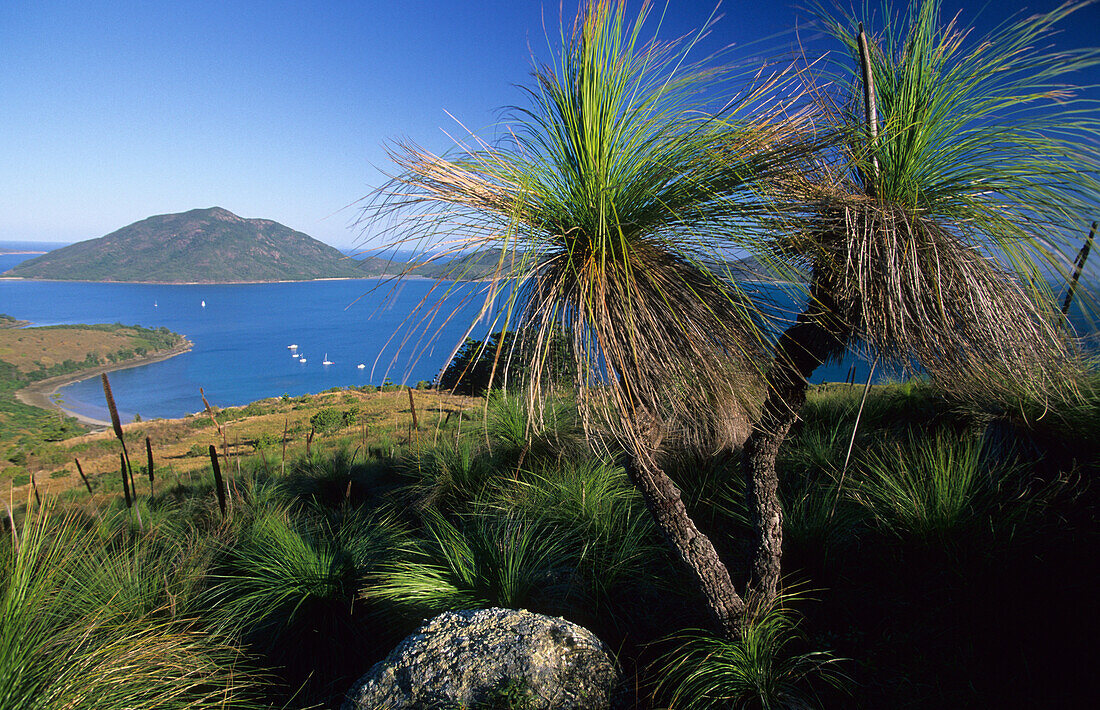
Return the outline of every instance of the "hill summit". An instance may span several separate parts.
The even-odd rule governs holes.
[[[149,217],[101,237],[77,243],[24,262],[4,274],[34,279],[128,282],[209,283],[273,281],[365,276],[354,261],[347,258],[336,249],[309,236],[271,220],[242,218],[223,208],[213,207]]]

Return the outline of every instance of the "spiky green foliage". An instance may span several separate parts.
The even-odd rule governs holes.
[[[775,710],[809,710],[819,706],[814,687],[826,684],[843,688],[846,678],[834,667],[839,659],[826,651],[798,652],[791,647],[802,638],[798,628],[799,616],[788,604],[797,601],[797,596],[778,597],[771,607],[759,611],[738,640],[720,639],[704,633],[680,636],[678,647],[666,655],[660,664],[661,690],[669,699],[670,708],[689,710],[724,708]]]
[[[941,433],[930,437],[914,436],[901,443],[862,454],[856,475],[853,497],[871,512],[875,520],[883,529],[903,538],[941,544],[961,541],[976,526],[988,525],[995,512],[1003,524],[1012,518],[1012,512],[1004,505],[1013,502],[1022,471],[1008,456],[998,461],[984,455],[981,440]]]
[[[648,429],[655,421],[682,418],[700,432],[724,410],[715,403],[743,398],[741,385],[754,374],[761,340],[755,310],[732,284],[706,267],[710,246],[750,229],[767,212],[760,188],[789,168],[790,139],[800,125],[783,117],[784,103],[776,100],[786,78],[769,67],[728,95],[704,94],[735,73],[692,65],[685,57],[693,42],[667,44],[639,39],[651,4],[644,2],[634,23],[629,23],[625,1],[592,0],[575,25],[555,66],[536,67],[528,105],[510,112],[506,139],[491,146],[474,139],[451,157],[440,157],[408,144],[392,152],[402,174],[382,191],[367,217],[400,216],[400,237],[426,239],[445,234],[442,251],[494,246],[504,247],[490,296],[507,300],[503,325],[533,333],[531,384],[538,391],[555,332],[569,332],[580,385],[595,401],[607,395],[625,421]],[[497,282],[518,278],[518,287],[502,291]],[[608,382],[620,387],[593,387]]]
[[[869,12],[858,18],[817,7],[824,25],[849,51],[825,73],[833,88],[820,90],[818,100],[828,121],[840,129],[846,142],[791,188],[807,210],[808,229],[773,246],[799,263],[842,330],[903,363],[916,362],[939,380],[973,388],[1008,384],[1039,394],[1061,388],[1073,356],[1057,321],[1044,267],[1064,272],[1071,246],[1100,203],[1100,154],[1092,138],[1100,127],[1093,104],[1077,99],[1067,81],[1072,72],[1100,61],[1097,50],[1053,51],[1048,45],[1056,24],[1084,5],[1070,1],[1053,11],[1004,24],[984,39],[974,39],[965,27],[941,17],[939,0],[911,0],[898,15],[887,4],[881,35],[871,29],[869,62],[878,109],[878,133],[872,136],[865,119],[856,19],[876,20]]]
[[[312,457],[295,460],[289,467],[287,477],[278,481],[279,495],[288,497],[302,503],[315,503],[332,508],[353,504],[369,504],[378,505],[385,501],[386,495],[399,485],[399,478],[388,461],[370,458],[368,451],[354,450],[342,443],[339,447],[319,452]],[[383,438],[378,438],[371,448],[388,452],[393,449],[392,443]]]
[[[568,593],[576,561],[573,547],[563,534],[518,516],[471,516],[456,523],[432,512],[428,517],[418,549],[403,559],[384,565],[364,595],[368,600],[381,600],[399,607],[420,618],[446,611],[494,606],[540,610],[547,601]]]
[[[292,516],[289,509],[274,502],[259,505],[225,553],[222,572],[212,576],[216,583],[210,592],[212,603],[228,619],[240,624],[251,632],[263,628],[266,644],[281,641],[287,632],[300,627],[303,617],[316,617],[321,611],[343,608],[349,615],[363,579],[382,563],[398,555],[404,546],[402,534],[393,524],[357,513],[346,513],[334,521],[322,517]],[[317,618],[305,618],[306,622],[316,622]]]
[[[528,472],[501,489],[491,505],[502,513],[513,511],[540,523],[555,534],[573,542],[580,585],[574,603],[594,610],[613,605],[642,587],[659,587],[659,572],[668,564],[658,534],[639,494],[630,483],[621,467],[596,459],[578,461],[565,460]]]
[[[52,519],[46,510],[29,509],[16,541],[8,535],[0,544],[0,706],[30,710],[154,708],[247,708],[260,706],[248,698],[259,686],[240,666],[239,653],[184,619],[175,618],[171,608],[149,608],[160,593],[149,586],[148,566],[159,564],[150,558],[128,562],[117,557],[141,552],[96,544],[72,516]],[[137,603],[134,608],[113,606],[122,601]]]
[[[445,511],[459,511],[472,500],[477,498],[490,482],[498,476],[498,472],[490,464],[482,446],[468,436],[455,439],[444,439],[407,466],[407,474],[412,480],[405,490],[418,509],[434,508]]]
[[[328,702],[339,697],[362,671],[362,658],[378,651],[377,646],[395,642],[391,623],[379,623],[359,597],[368,577],[383,563],[402,556],[408,547],[401,529],[382,517],[349,508],[334,513],[323,509],[289,505],[276,499],[253,501],[238,509],[234,535],[226,541],[219,563],[209,576],[210,588],[203,600],[210,626],[239,641],[268,668],[274,668],[287,691],[299,691],[301,703]]]

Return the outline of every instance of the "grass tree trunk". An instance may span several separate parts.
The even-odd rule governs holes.
[[[761,608],[774,600],[778,592],[781,569],[783,518],[776,463],[779,450],[805,403],[809,376],[829,357],[841,351],[847,344],[850,331],[840,325],[831,314],[836,312],[831,303],[824,303],[817,292],[793,325],[783,333],[777,345],[775,358],[768,374],[768,388],[761,415],[744,447],[742,462],[742,471],[746,486],[746,498],[753,538],[752,565],[747,597],[754,608]]]
[[[642,495],[648,508],[665,540],[673,549],[703,595],[715,629],[728,638],[734,639],[739,637],[745,609],[744,601],[736,591],[728,571],[709,538],[698,529],[691,519],[677,487],[665,472],[651,460],[628,455],[624,463],[627,473]]]

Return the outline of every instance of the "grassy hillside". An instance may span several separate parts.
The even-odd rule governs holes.
[[[334,248],[271,220],[241,218],[221,207],[149,217],[102,237],[81,242],[21,263],[6,273],[11,276],[39,279],[140,282],[218,282],[300,280],[361,276],[354,263]]]
[[[843,464],[862,387],[816,386],[782,461],[787,591],[801,591],[757,620],[747,649],[716,645],[691,633],[706,622],[613,450],[593,450],[584,442],[576,409],[565,401],[548,402],[543,423],[529,422],[522,401],[496,393],[487,400],[414,391],[415,424],[406,391],[336,390],[313,396],[277,398],[217,412],[218,427],[206,416],[125,425],[125,435],[134,465],[136,504],[126,509],[118,467],[119,443],[107,432],[47,445],[35,471],[43,501],[53,489],[61,501],[24,519],[21,509],[37,507],[26,487],[15,490],[21,544],[41,546],[42,556],[15,556],[0,534],[0,569],[33,586],[35,608],[49,610],[55,596],[71,603],[67,614],[6,615],[0,637],[20,638],[24,656],[0,663],[14,693],[46,678],[53,697],[109,679],[143,699],[104,703],[97,708],[158,707],[161,702],[219,692],[227,707],[338,707],[348,686],[425,618],[443,610],[498,605],[563,616],[590,628],[614,650],[626,672],[630,707],[645,709],[682,707],[720,691],[726,699],[699,707],[1081,707],[1091,694],[1088,615],[1093,603],[1090,562],[1100,550],[1095,522],[1097,497],[1084,482],[1100,471],[1095,416],[1059,425],[977,414],[918,382],[871,388],[848,467]],[[672,469],[696,518],[733,555],[749,532],[734,451],[725,461],[682,456]],[[59,657],[93,670],[96,650],[119,650],[115,627],[152,648],[167,647],[181,629],[206,659],[183,679],[150,657],[110,676],[96,672],[74,679],[51,663]],[[220,512],[209,461],[209,445],[222,452],[227,510]],[[41,570],[57,570],[57,592],[49,573],[22,574],[27,560],[50,560]],[[152,441],[154,481],[146,476],[144,437]],[[28,619],[55,619],[59,627],[14,628]],[[485,707],[525,708],[520,687],[507,703]],[[88,473],[90,492],[75,473],[74,456]]]
[[[171,349],[184,343],[183,337],[164,328],[153,329],[117,324],[0,329],[0,469],[10,477],[24,474],[28,462],[43,443],[66,438],[87,430],[74,419],[21,403],[15,396],[16,391],[32,383],[93,368],[125,362]]]

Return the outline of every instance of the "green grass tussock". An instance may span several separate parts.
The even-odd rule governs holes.
[[[799,617],[789,604],[800,600],[795,595],[787,595],[768,608],[759,611],[747,627],[742,638],[735,641],[714,636],[705,632],[686,633],[675,639],[676,646],[659,663],[659,690],[670,708],[681,710],[710,710],[720,708],[775,710],[811,710],[823,706],[816,690],[824,685],[842,689],[848,681],[837,665],[841,659],[826,651],[800,651],[797,647],[804,642],[798,623]]]
[[[177,615],[169,605],[157,605],[164,593],[151,587],[151,568],[160,564],[133,550],[117,551],[89,540],[73,515],[53,517],[48,509],[31,508],[18,531],[0,544],[0,563],[4,572],[0,583],[0,706],[33,709],[83,708],[101,710],[135,708],[260,708],[257,690],[262,687],[261,677],[249,671],[239,650]],[[117,602],[136,602],[133,607],[117,607]],[[120,558],[133,553],[130,563]]]

